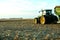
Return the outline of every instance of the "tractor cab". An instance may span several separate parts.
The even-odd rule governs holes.
[[[52,10],[44,10],[46,11],[46,15],[51,15],[52,14]]]
[[[48,9],[40,11],[42,12],[42,15],[46,15],[47,16],[52,15],[52,10],[51,9]]]

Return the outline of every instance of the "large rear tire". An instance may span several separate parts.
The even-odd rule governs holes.
[[[45,24],[46,21],[44,16],[41,16],[40,21],[41,24]]]

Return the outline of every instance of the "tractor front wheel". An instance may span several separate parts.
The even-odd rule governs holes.
[[[35,18],[34,21],[35,24],[39,23],[37,22],[37,18]]]

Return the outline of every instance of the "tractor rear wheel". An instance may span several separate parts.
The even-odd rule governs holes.
[[[40,21],[41,24],[45,24],[45,17],[43,16],[41,16]]]

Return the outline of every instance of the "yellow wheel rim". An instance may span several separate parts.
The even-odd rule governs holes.
[[[43,16],[41,16],[40,21],[41,24],[45,24],[45,17]]]
[[[34,23],[37,24],[37,19],[34,19]]]

